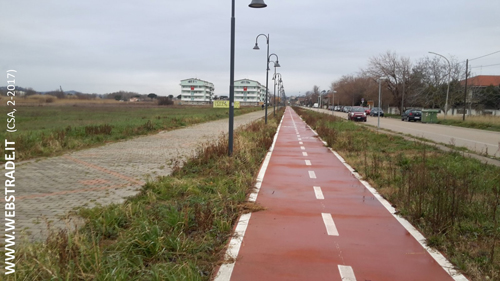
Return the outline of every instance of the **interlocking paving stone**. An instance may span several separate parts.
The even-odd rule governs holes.
[[[16,235],[18,240],[27,239],[33,241],[44,241],[47,236],[47,222],[50,222],[50,229],[72,227],[80,225],[83,221],[76,217],[71,217],[71,221],[64,219],[70,211],[83,206],[90,207],[115,203],[122,203],[126,198],[137,194],[148,178],[154,178],[158,176],[168,176],[171,172],[171,165],[172,161],[189,157],[193,155],[201,143],[213,141],[228,131],[228,118],[170,131],[163,131],[153,135],[137,137],[133,139],[105,145],[100,147],[73,152],[61,156],[16,163],[15,212]],[[247,124],[264,116],[264,111],[259,111],[235,117],[234,122],[234,128]],[[2,228],[0,235],[3,237],[6,228]],[[1,213],[5,222],[5,213]]]

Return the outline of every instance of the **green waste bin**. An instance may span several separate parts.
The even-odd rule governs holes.
[[[432,109],[428,109],[426,110],[422,110],[422,117],[421,121],[424,123],[437,123],[437,114],[441,111],[439,110]]]

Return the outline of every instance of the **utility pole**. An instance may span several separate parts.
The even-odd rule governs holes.
[[[404,110],[404,104],[405,88],[405,69],[406,71],[404,64],[403,66],[403,89],[402,93],[401,108],[401,112],[400,110],[401,115],[403,114]]]
[[[466,61],[466,72],[465,81],[464,98],[464,106],[463,117],[463,121],[465,121],[466,104],[467,96],[467,88],[468,72],[468,58]]]

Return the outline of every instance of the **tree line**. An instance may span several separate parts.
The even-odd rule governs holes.
[[[468,109],[500,109],[500,85],[492,85],[486,88],[469,85],[466,96],[463,83],[466,73],[466,64],[453,57],[450,60],[450,68],[445,59],[438,56],[425,57],[415,61],[394,52],[388,52],[370,58],[367,67],[352,75],[345,75],[331,83],[329,91],[320,91],[319,86],[314,86],[312,90],[306,93],[306,104],[316,103],[319,95],[328,97],[329,104],[342,105],[361,105],[363,101],[373,101],[376,107],[378,103],[378,78],[383,77],[387,78],[381,82],[381,92],[382,108],[397,107],[400,111],[412,107],[444,109],[446,101],[446,94],[448,86],[448,76],[450,77],[448,101],[448,109],[452,110],[464,107],[464,97]],[[467,76],[471,77],[470,70]]]

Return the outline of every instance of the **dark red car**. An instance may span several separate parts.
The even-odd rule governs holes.
[[[362,107],[352,107],[349,112],[347,118],[348,120],[355,121],[362,121],[366,122],[367,120],[367,116],[364,108]]]

